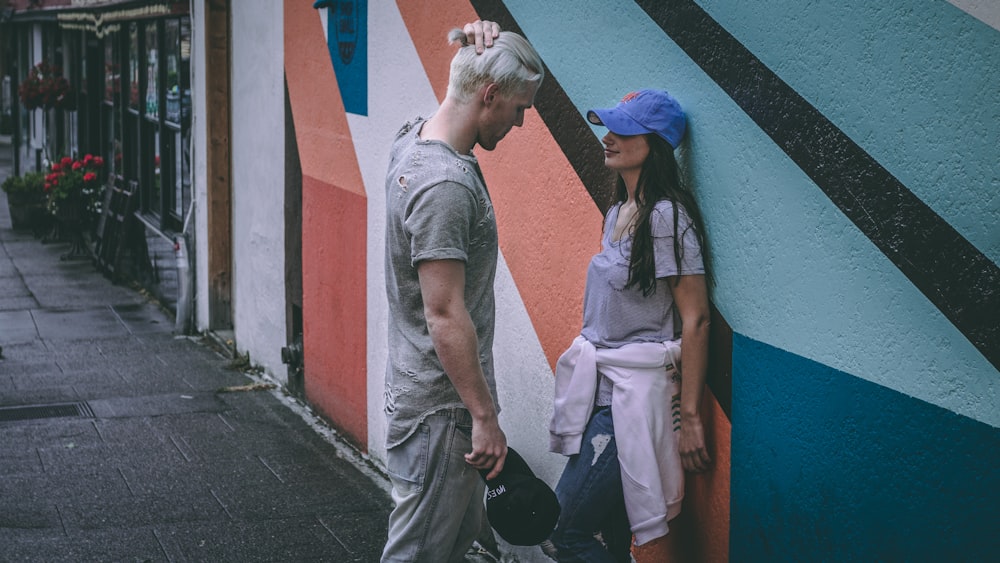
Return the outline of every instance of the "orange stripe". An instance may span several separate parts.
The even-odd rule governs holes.
[[[367,198],[305,176],[303,182],[303,347],[305,358],[305,390],[308,401],[361,449],[367,451],[367,348],[366,245],[363,237],[367,232]]]
[[[364,196],[364,185],[345,111],[318,12],[307,3],[296,0],[286,0],[284,12],[284,37],[285,55],[284,64],[303,174],[318,179],[337,179],[337,186]],[[261,135],[277,133],[261,131]]]
[[[681,514],[669,523],[670,530],[668,535],[643,545],[632,547],[636,563],[690,562],[709,563],[725,563],[729,560],[730,490],[730,472],[731,452],[730,443],[731,423],[712,393],[707,388],[702,404],[702,414],[712,465],[705,473],[697,474],[685,473],[685,494]]]
[[[582,300],[587,266],[592,255],[598,251],[602,217],[592,199],[537,113],[533,110],[526,115],[523,128],[512,131],[495,152],[477,151],[497,213],[501,249],[551,367],[580,330],[582,322]],[[432,9],[414,2],[396,1],[439,101],[443,99],[447,86],[449,63],[456,49],[445,42],[448,30],[479,18],[466,0],[440,0]],[[448,21],[442,22],[439,14],[448,14]]]
[[[303,178],[302,256],[303,314],[306,398],[363,451],[367,449],[367,272],[366,268],[367,204],[363,182],[344,108],[318,14],[309,4],[298,0],[286,0],[284,7],[285,71]]]
[[[703,474],[687,475],[684,509],[691,524],[691,534],[687,541],[691,550],[697,550],[694,560],[709,563],[724,563],[729,560],[730,500],[731,436],[731,422],[710,390],[707,389],[702,404],[702,418],[704,422],[706,438],[712,458],[712,467]]]

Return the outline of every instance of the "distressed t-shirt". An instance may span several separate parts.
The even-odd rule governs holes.
[[[427,327],[416,265],[425,260],[455,259],[465,262],[465,301],[478,337],[480,363],[493,399],[497,403],[492,351],[495,319],[494,282],[498,255],[496,222],[490,198],[473,156],[458,154],[444,142],[420,139],[418,134],[424,120],[419,118],[401,128],[393,145],[386,180],[386,238],[385,271],[389,315],[388,338],[388,360],[385,385],[385,411],[388,421],[386,446],[390,448],[404,441],[427,415],[439,410],[464,406],[457,392],[441,366]]]

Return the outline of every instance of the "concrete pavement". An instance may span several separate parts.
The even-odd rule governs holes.
[[[233,368],[233,362],[202,339],[172,335],[173,319],[134,289],[111,284],[89,261],[61,261],[68,243],[43,244],[29,233],[13,232],[4,195],[0,192],[0,481],[0,561],[378,561],[391,505],[384,479],[300,404],[277,391],[259,389],[260,380]],[[0,142],[0,181],[9,173],[9,147]]]

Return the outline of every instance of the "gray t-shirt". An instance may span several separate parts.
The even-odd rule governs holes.
[[[497,228],[492,204],[474,156],[457,154],[446,142],[420,139],[418,134],[425,120],[419,117],[401,128],[392,147],[386,182],[386,240],[385,269],[389,316],[388,335],[388,360],[385,385],[385,411],[388,421],[386,448],[391,448],[405,440],[425,417],[439,410],[465,406],[442,367],[427,328],[417,270],[418,263],[427,260],[455,259],[465,262],[465,301],[478,337],[480,363],[493,399],[497,403],[492,351],[495,319],[494,283],[498,252]]]
[[[621,203],[612,207],[606,215],[601,252],[592,258],[588,270],[584,301],[583,337],[596,346],[614,348],[636,342],[661,342],[676,339],[680,332],[680,323],[669,286],[663,281],[658,282],[655,293],[644,297],[640,288],[636,286],[626,289],[632,240],[627,234],[617,242],[611,240]],[[704,273],[702,253],[691,221],[682,207],[678,206],[678,235],[681,240],[681,266],[679,270],[674,251],[674,204],[668,200],[661,200],[655,206],[651,215],[656,278],[662,278],[680,273],[684,275]]]

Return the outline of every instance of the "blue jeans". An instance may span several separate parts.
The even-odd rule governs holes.
[[[629,562],[630,558],[631,533],[625,508],[612,416],[611,407],[596,407],[584,432],[580,453],[570,457],[555,490],[561,506],[560,518],[551,538],[558,552],[559,562]],[[604,540],[604,545],[594,535],[599,532]]]
[[[389,518],[388,540],[381,559],[383,563],[438,563],[463,561],[466,552],[479,534],[485,514],[484,501],[485,485],[477,470],[465,461],[464,454],[472,451],[471,438],[472,418],[466,409],[448,409],[429,415],[405,441],[387,451],[387,468],[392,486],[391,495],[396,505]]]

